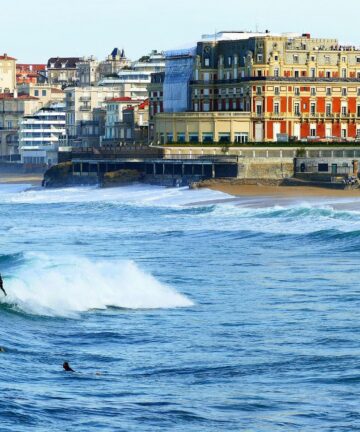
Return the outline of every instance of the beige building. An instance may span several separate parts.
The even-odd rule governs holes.
[[[42,107],[40,99],[30,96],[25,95],[17,97],[15,92],[15,96],[4,94],[0,95],[0,156],[18,155],[19,131],[20,122],[24,116],[32,115]]]
[[[156,142],[160,144],[168,144],[173,142],[180,143],[203,143],[222,142],[227,143],[232,142],[241,143],[245,143],[252,139],[251,126],[251,118],[250,113],[244,112],[234,112],[224,113],[220,112],[192,113],[162,113],[156,115]]]
[[[16,87],[16,59],[8,56],[9,55],[5,54],[0,56],[0,93],[12,93]]]
[[[81,58],[77,57],[67,57],[65,58],[57,57],[55,58],[50,58],[47,63],[48,77],[48,83],[51,85],[59,85],[63,87],[75,85],[77,81],[77,75],[76,64],[82,60]]]
[[[87,122],[92,122],[93,120],[94,109],[105,106],[106,100],[121,96],[120,95],[119,89],[115,88],[94,86],[90,87],[70,87],[65,89],[66,117],[66,123],[67,137],[69,141],[69,145],[75,145],[75,143],[79,137],[79,127]]]
[[[64,102],[65,98],[65,94],[59,85],[56,87],[49,84],[31,83],[25,84],[18,84],[18,95],[25,95],[38,98],[41,102],[43,107],[53,103],[58,103]]]

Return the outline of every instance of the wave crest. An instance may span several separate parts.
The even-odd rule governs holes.
[[[92,261],[86,258],[68,257],[60,260],[43,255],[31,254],[26,264],[12,277],[7,279],[6,286],[8,293],[7,302],[27,313],[50,316],[68,316],[94,309],[105,309],[109,307],[115,307],[129,309],[152,309],[186,307],[194,305],[189,299],[161,282],[151,275],[142,271],[133,261]]]

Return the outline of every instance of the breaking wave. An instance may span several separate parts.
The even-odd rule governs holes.
[[[70,257],[60,259],[38,254],[28,254],[25,265],[18,269],[14,275],[5,279],[8,296],[3,300],[26,313],[49,316],[69,316],[94,309],[104,309],[111,307],[130,309],[153,309],[187,307],[194,305],[188,298],[166,285],[160,282],[153,276],[143,271],[132,261],[92,261],[86,258]]]

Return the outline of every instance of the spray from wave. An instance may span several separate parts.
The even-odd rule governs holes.
[[[129,309],[153,309],[187,307],[194,305],[191,301],[168,286],[159,282],[151,275],[144,272],[132,261],[94,261],[84,258],[70,257],[61,259],[53,258],[45,255],[29,254],[26,261],[26,265],[17,271],[15,276],[8,279],[6,285],[8,292],[7,302],[27,313],[50,316],[70,316],[93,309],[105,309],[109,307],[115,307]]]

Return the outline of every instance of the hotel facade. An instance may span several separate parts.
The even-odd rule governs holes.
[[[307,141],[353,141],[360,137],[360,50],[352,46],[341,46],[336,39],[311,38],[309,34],[286,34],[230,32],[223,32],[204,37],[194,48],[166,53],[166,66],[165,75],[154,75],[149,89],[150,105],[150,128],[153,140],[160,143],[183,142],[201,143],[214,142],[232,143],[285,141],[289,139]]]

